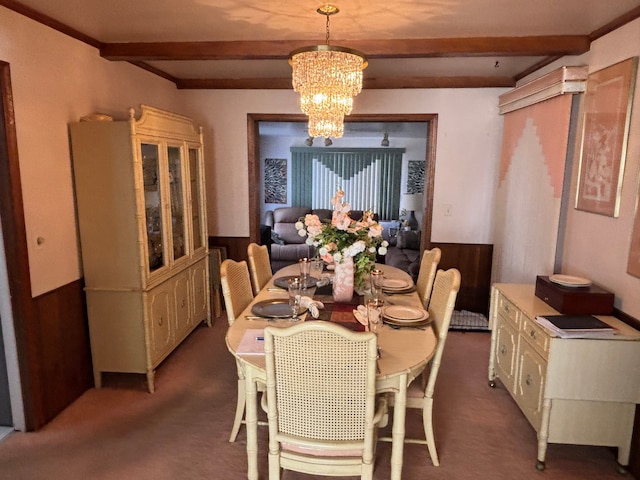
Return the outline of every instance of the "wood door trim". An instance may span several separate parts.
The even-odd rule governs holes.
[[[31,367],[35,352],[30,348],[28,340],[29,334],[26,329],[26,325],[31,324],[28,320],[36,317],[35,306],[31,296],[31,289],[28,256],[18,152],[9,63],[0,62],[0,91],[2,108],[0,122],[0,205],[0,218],[2,225],[5,252],[13,252],[6,256],[8,279],[16,341],[16,346],[20,372],[26,430],[31,430],[38,424],[39,420],[34,407],[33,392],[37,390],[38,376]]]

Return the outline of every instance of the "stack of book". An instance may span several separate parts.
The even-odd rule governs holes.
[[[608,324],[592,315],[547,315],[536,317],[536,322],[544,327],[556,335],[562,338],[605,338],[616,334],[617,330]]]

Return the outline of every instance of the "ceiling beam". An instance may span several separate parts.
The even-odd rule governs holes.
[[[590,40],[588,35],[577,35],[567,36],[552,36],[504,37],[441,38],[431,39],[371,40],[355,40],[342,42],[352,48],[364,52],[368,58],[409,58],[495,56],[534,56],[579,55],[589,50]],[[100,48],[100,55],[108,60],[125,61],[176,60],[236,60],[287,59],[292,50],[312,44],[312,42],[296,40],[297,41],[230,41],[208,42],[175,42],[105,43]]]
[[[382,78],[364,78],[363,83],[363,88],[368,90],[375,89],[434,88],[487,88],[514,87],[516,83],[515,79],[508,77],[484,77],[460,76],[458,77],[404,77]],[[292,90],[291,78],[223,78],[215,79],[207,78],[205,79],[175,79],[175,83],[178,89],[279,89]]]

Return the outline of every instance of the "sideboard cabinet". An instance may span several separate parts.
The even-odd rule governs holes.
[[[146,373],[148,390],[153,393],[155,369],[201,321],[210,322],[209,277],[202,134],[189,118],[143,105],[138,119],[134,109],[129,109],[129,120],[117,121],[94,120],[71,123],[70,130],[74,179],[95,386],[102,387],[102,372]]]
[[[610,315],[597,317],[619,330],[613,337],[584,339],[557,337],[535,322],[536,316],[560,314],[534,294],[534,285],[494,284],[492,288],[490,312],[490,322],[492,326],[491,344],[488,376],[490,386],[495,386],[495,379],[499,378],[535,430],[538,438],[537,469],[543,470],[548,443],[561,443],[618,447],[618,460],[621,470],[628,466],[636,404],[640,402],[640,332]]]

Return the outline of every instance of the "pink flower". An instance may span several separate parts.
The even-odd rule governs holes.
[[[382,236],[383,230],[383,226],[377,223],[374,223],[369,226],[369,230],[368,235],[369,237],[374,238]]]
[[[322,223],[317,215],[313,214],[306,214],[304,220],[304,224],[308,227],[321,227]]]
[[[351,223],[351,219],[348,214],[348,212],[344,212],[340,210],[336,209],[333,213],[332,218],[332,225],[339,229],[344,231],[347,230]]]

